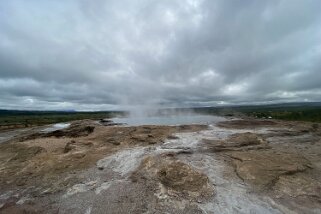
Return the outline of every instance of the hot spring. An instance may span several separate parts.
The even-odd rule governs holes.
[[[130,126],[149,125],[178,125],[199,124],[209,124],[214,123],[225,120],[223,117],[214,116],[210,115],[187,115],[182,114],[178,115],[168,115],[162,116],[130,117],[117,117],[112,119],[114,123],[115,123],[125,124]]]

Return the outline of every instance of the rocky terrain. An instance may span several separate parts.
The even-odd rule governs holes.
[[[318,124],[302,122],[288,122],[273,120],[235,119],[207,125],[153,126],[131,126],[104,124],[89,120],[75,121],[67,128],[46,133],[40,132],[36,129],[28,133],[18,134],[0,145],[0,213],[166,213],[321,213],[321,129]]]

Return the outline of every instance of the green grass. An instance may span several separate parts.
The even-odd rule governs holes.
[[[313,109],[295,108],[297,109],[269,110],[264,111],[262,110],[258,110],[251,112],[246,113],[250,116],[252,116],[262,118],[268,118],[269,116],[276,119],[286,120],[295,121],[304,121],[317,122],[321,122],[321,109]]]
[[[279,105],[268,105],[264,106],[248,106],[226,107],[219,107],[197,108],[193,109],[199,113],[227,116],[233,116],[244,115],[257,118],[267,118],[271,117],[275,119],[294,121],[298,121],[321,122],[321,106],[317,105],[317,106],[302,105],[294,106],[288,105],[290,106],[284,105],[285,106]]]

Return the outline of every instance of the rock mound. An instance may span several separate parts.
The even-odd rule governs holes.
[[[171,161],[173,162],[168,162],[164,164],[163,165],[158,171],[157,175],[162,184],[163,184],[169,188],[171,188],[174,190],[182,192],[183,191],[189,191],[196,192],[200,190],[205,186],[206,186],[208,182],[208,177],[203,174],[190,167],[190,166],[182,162],[178,161]]]
[[[287,175],[292,175],[297,173],[302,172],[312,167],[309,161],[302,156],[290,153],[289,154],[282,152],[279,153],[273,150],[269,150],[265,151],[259,151],[237,152],[230,153],[229,156],[233,158],[235,166],[236,172],[241,179],[248,182],[252,184],[260,189],[269,189],[275,185],[279,180],[280,176]]]
[[[253,120],[237,120],[223,121],[218,123],[217,125],[220,127],[227,128],[244,129],[251,128],[269,126],[273,126],[278,124],[274,121],[268,120],[255,120],[251,119]]]
[[[54,131],[47,133],[35,133],[25,136],[22,137],[18,140],[21,142],[29,140],[33,140],[38,138],[53,137],[58,137],[56,138],[64,137],[68,137],[72,138],[81,137],[87,136],[93,132],[95,128],[94,126],[83,125],[77,124],[78,125],[73,125],[68,128]]]
[[[94,145],[92,142],[77,142],[73,140],[69,141],[71,142],[67,142],[63,150],[63,153],[68,153],[75,150],[82,152],[86,152],[88,149]]]
[[[245,151],[248,150],[252,150],[265,149],[270,148],[266,141],[257,135],[249,132],[245,132],[247,133],[240,133],[231,135],[227,140],[215,140],[203,139],[203,141],[211,151],[217,152],[224,151],[237,151],[241,150]]]
[[[198,171],[189,165],[182,162],[178,160],[172,155],[168,156],[163,154],[158,156],[148,157],[143,160],[140,166],[131,176],[132,181],[137,182],[144,182],[151,183],[160,198],[167,197],[181,197],[190,200],[202,200],[208,198],[214,194],[214,190],[212,186],[209,182],[208,177],[204,174]]]
[[[71,127],[66,129],[58,130],[45,134],[44,138],[45,137],[53,137],[51,136],[58,137],[80,137],[87,136],[93,132],[95,128],[94,126],[87,126],[77,125],[75,126],[71,126]]]

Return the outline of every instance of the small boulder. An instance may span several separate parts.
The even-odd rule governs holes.
[[[73,140],[72,141],[67,143],[64,148],[64,153],[67,153],[76,148],[77,147],[73,144],[77,143]]]

